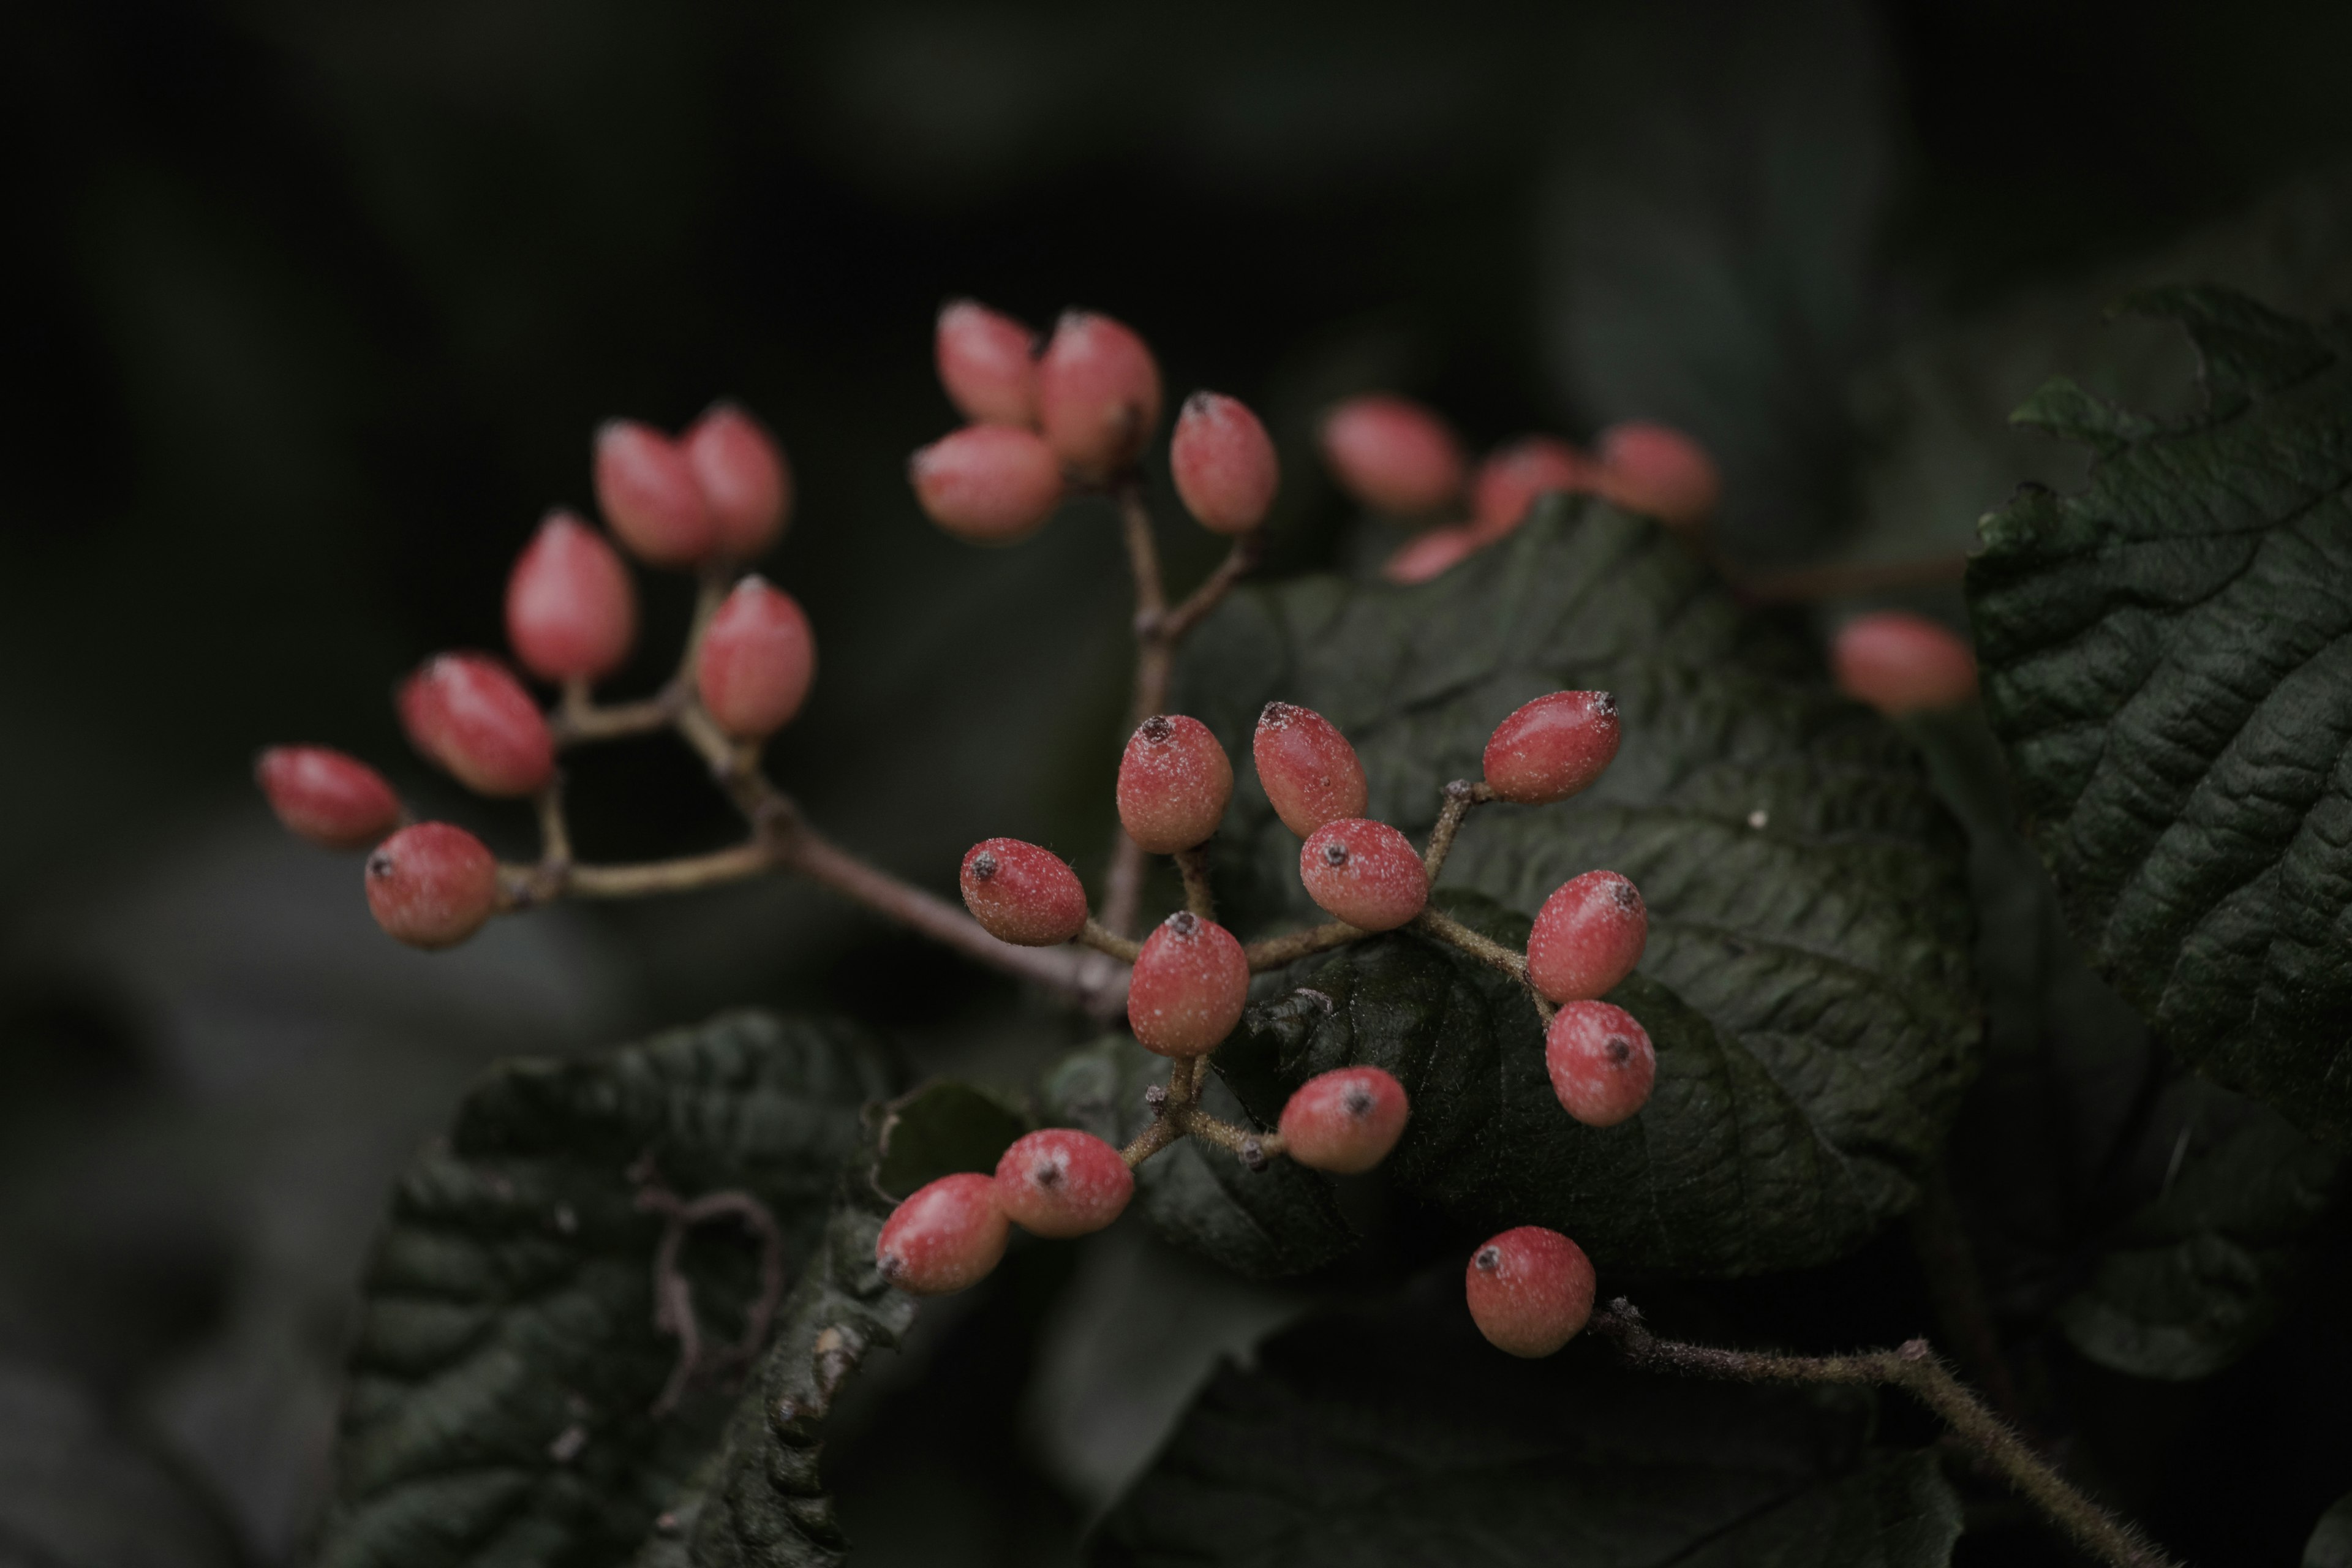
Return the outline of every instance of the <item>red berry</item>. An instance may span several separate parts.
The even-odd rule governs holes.
[[[1147,718],[1129,740],[1118,770],[1116,795],[1120,821],[1132,840],[1149,854],[1170,854],[1196,846],[1213,835],[1232,795],[1234,777],[1228,758],[1212,732],[1197,720],[1179,714]]]
[[[1494,1237],[1475,1252],[1465,1271],[1465,1295],[1472,1318],[1489,1342],[1513,1355],[1532,1359],[1548,1356],[1559,1351],[1588,1323],[1598,1283],[1591,1262],[1573,1241],[1558,1232],[1539,1226],[1521,1226]]]
[[[594,442],[593,478],[598,504],[614,532],[632,553],[651,565],[672,567],[694,565],[712,555],[718,544],[717,528],[694,472],[680,447],[663,433],[641,423],[615,419],[599,428]]]
[[[1249,977],[1246,961],[1239,942],[1221,925],[1181,910],[1152,931],[1134,965],[1128,1003],[1129,1024],[1139,1043],[1163,1057],[1194,1057],[1214,1050],[1238,1024],[1245,1005]]]
[[[1421,405],[1391,395],[1372,394],[1348,399],[1327,412],[1320,431],[1320,446],[1327,464],[1340,487],[1363,503],[1379,510],[1410,515],[1434,512],[1454,503],[1464,489],[1465,461],[1458,438],[1440,417]]]
[[[762,425],[737,404],[722,401],[710,406],[684,434],[680,445],[711,520],[717,555],[729,560],[745,561],[762,553],[780,537],[788,520],[793,500],[791,469],[779,442]]]
[[[988,1175],[966,1172],[941,1177],[917,1190],[898,1205],[880,1230],[876,1247],[877,1268],[887,1283],[910,1294],[927,1296],[958,1292],[983,1279],[1003,1258],[1009,1237],[1009,1223],[998,1201],[995,1184]]]
[[[1381,569],[1383,576],[1391,582],[1409,586],[1435,579],[1490,542],[1471,526],[1449,526],[1432,529],[1415,535],[1393,553]]]
[[[1085,477],[1100,479],[1123,469],[1141,453],[1160,416],[1162,397],[1160,372],[1149,348],[1132,330],[1107,316],[1072,310],[1062,314],[1037,365],[1038,406],[1043,435],[1064,466]]]
[[[1303,1166],[1338,1173],[1358,1173],[1373,1168],[1394,1148],[1410,1116],[1406,1090],[1391,1075],[1377,1068],[1361,1067],[1332,1070],[1310,1079],[1288,1098],[1277,1128],[1289,1155]]]
[[[1336,727],[1312,710],[1276,700],[1263,709],[1253,740],[1254,759],[1261,784],[1283,824],[1303,838],[1329,821],[1363,816],[1368,798],[1366,777],[1354,749]]]
[[[1644,422],[1625,422],[1602,430],[1596,442],[1601,466],[1596,487],[1612,504],[1652,517],[1677,530],[1692,530],[1710,517],[1720,500],[1721,480],[1715,463],[1695,440],[1670,426]]]
[[[1591,1127],[1612,1127],[1639,1113],[1651,1094],[1656,1072],[1655,1049],[1642,1025],[1624,1010],[1598,1000],[1579,1000],[1561,1005],[1547,1031],[1546,1063],[1556,1095],[1573,1119]]]
[[[567,511],[551,511],[517,562],[509,580],[504,611],[509,644],[524,668],[548,680],[594,679],[609,674],[627,658],[637,628],[637,608],[635,586],[625,563],[604,537]]]
[[[1535,500],[1544,493],[1585,491],[1594,488],[1598,477],[1596,464],[1572,446],[1552,437],[1533,435],[1495,450],[1481,464],[1473,481],[1473,521],[1483,541],[1497,538],[1510,531],[1525,518]]]
[[[379,845],[366,861],[364,879],[370,910],[381,927],[398,941],[426,950],[445,948],[465,941],[483,924],[494,910],[499,891],[497,862],[488,848],[472,834],[446,823],[426,822],[403,828]]]
[[[968,909],[983,928],[1001,941],[1025,946],[1052,946],[1074,939],[1088,919],[1087,899],[1077,877],[1066,863],[1046,849],[1017,839],[998,837],[974,845],[963,859],[961,876],[961,891]]]
[[[1561,1003],[1596,998],[1606,994],[1633,971],[1646,942],[1647,909],[1633,882],[1614,871],[1594,869],[1562,884],[1545,902],[1534,923],[1526,951],[1529,981],[1546,998]]]
[[[1300,878],[1311,898],[1333,918],[1371,932],[1401,927],[1421,912],[1427,900],[1428,881],[1422,858],[1402,833],[1388,825],[1361,817],[1328,822],[1307,837],[1299,855]]]
[[[478,793],[495,797],[529,796],[547,785],[553,773],[553,741],[541,713],[515,677],[498,662],[480,655],[449,654],[432,658],[404,683],[397,695],[397,710],[405,731],[419,752]]]
[[[340,751],[314,746],[278,746],[263,751],[256,762],[255,777],[282,825],[296,835],[331,849],[356,849],[373,844],[395,826],[402,807],[390,784],[376,770]]]
[[[1008,544],[1032,534],[1048,520],[1060,504],[1064,483],[1059,461],[1042,437],[1029,430],[997,425],[973,425],[915,452],[909,463],[909,477],[924,511],[943,530],[969,542]]]
[[[806,616],[795,600],[754,574],[738,582],[712,617],[698,650],[696,673],[698,699],[722,731],[737,738],[760,739],[784,726],[800,710],[813,683],[815,662],[814,637]]]
[[[938,374],[952,405],[972,422],[1034,428],[1037,422],[1036,335],[1025,324],[969,300],[951,301],[941,310],[937,323],[935,348]]]
[[[1008,1217],[1034,1235],[1065,1240],[1101,1230],[1118,1219],[1134,1193],[1133,1176],[1119,1152],[1099,1137],[1070,1129],[1046,1129],[1026,1134],[1008,1147],[995,1169],[997,1200]]]
[[[1238,535],[1258,526],[1265,518],[1279,484],[1278,460],[1273,443],[1258,417],[1238,400],[1214,393],[1197,392],[1184,402],[1171,445],[1171,469],[1181,500],[1198,522],[1213,532]]]
[[[1845,625],[1835,636],[1831,659],[1835,683],[1842,691],[1891,716],[1962,705],[1976,697],[1979,676],[1972,650],[1964,640],[1942,626],[1916,615],[1890,611],[1862,616]]]
[[[1606,770],[1616,754],[1621,738],[1616,700],[1605,691],[1561,691],[1540,697],[1520,707],[1496,727],[1482,758],[1485,781],[1502,800],[1535,805],[1564,800],[1586,788]]]

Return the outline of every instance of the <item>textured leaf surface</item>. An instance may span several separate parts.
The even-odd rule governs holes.
[[[938,1177],[960,1172],[992,1173],[1005,1149],[1030,1129],[1025,1115],[995,1094],[972,1085],[950,1079],[926,1084],[893,1103],[886,1110],[880,1137],[884,1152],[875,1173],[875,1182],[884,1193],[901,1198]]]

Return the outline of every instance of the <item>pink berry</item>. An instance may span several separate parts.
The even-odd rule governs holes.
[[[1034,1235],[1066,1240],[1101,1230],[1116,1220],[1127,1206],[1134,1191],[1133,1176],[1119,1152],[1099,1137],[1071,1129],[1045,1129],[1024,1135],[1008,1148],[998,1163],[994,1178],[999,1204],[1011,1219]]]
[[[1329,821],[1363,816],[1369,796],[1364,771],[1352,746],[1333,724],[1311,710],[1276,700],[1263,710],[1253,738],[1254,759],[1261,784],[1284,825],[1303,838]]]
[[[499,893],[497,863],[488,847],[472,834],[446,823],[426,822],[402,828],[378,846],[366,861],[364,879],[369,908],[381,927],[399,941],[425,950],[441,949],[461,942],[478,930],[494,910]]]
[[[982,543],[1010,543],[1032,534],[1050,518],[1061,502],[1064,482],[1059,461],[1043,437],[1030,430],[998,425],[973,425],[914,453],[908,473],[923,510],[943,530],[967,541]]]
[[[1197,392],[1184,402],[1171,445],[1171,468],[1179,496],[1196,521],[1214,533],[1241,534],[1260,525],[1271,506],[1280,478],[1275,446],[1258,417],[1239,400],[1215,393]]]
[[[1409,515],[1431,513],[1454,503],[1464,488],[1465,461],[1458,438],[1440,417],[1419,404],[1390,395],[1371,394],[1345,400],[1324,416],[1319,442],[1327,464],[1341,489],[1374,510]]]
[[[1239,943],[1222,925],[1180,910],[1152,931],[1134,965],[1128,1003],[1129,1022],[1137,1040],[1154,1053],[1171,1057],[1194,1057],[1214,1050],[1237,1026],[1245,1005],[1249,976],[1246,960]]]
[[[966,1172],[941,1177],[917,1190],[898,1205],[880,1230],[876,1247],[877,1268],[887,1284],[920,1297],[964,1290],[986,1277],[1002,1258],[1009,1239],[1009,1221],[998,1200],[995,1183],[987,1175]]]
[[[614,532],[632,553],[651,565],[669,567],[694,566],[710,556],[718,546],[717,528],[699,485],[681,447],[664,434],[642,423],[615,419],[599,428],[594,442],[593,478],[598,504]]]
[[[1036,334],[1023,322],[968,300],[951,301],[942,308],[937,321],[935,350],[938,374],[951,403],[969,421],[1034,428],[1037,422]]]
[[[1616,754],[1621,738],[1616,700],[1605,691],[1562,691],[1538,698],[1511,713],[1494,731],[1483,754],[1484,781],[1504,800],[1537,805],[1565,799],[1585,789],[1605,771]]]
[[[255,777],[282,825],[299,837],[331,849],[363,848],[392,830],[401,817],[401,804],[388,782],[374,769],[340,751],[316,746],[278,746],[263,751],[256,762]]]
[[[742,562],[762,553],[782,535],[790,514],[793,493],[789,464],[776,437],[747,411],[734,403],[722,401],[712,405],[685,432],[680,444],[711,521],[718,557]]]
[[[1148,718],[1130,737],[1118,769],[1116,795],[1120,821],[1130,837],[1149,854],[1171,854],[1202,844],[1214,833],[1233,794],[1234,777],[1227,756],[1212,732],[1197,720],[1181,714]]]
[[[1546,998],[1561,1003],[1599,998],[1633,972],[1646,942],[1647,910],[1634,884],[1615,871],[1593,870],[1569,880],[1547,900],[1534,922],[1526,952],[1529,981]]]
[[[1302,847],[1299,862],[1301,879],[1312,900],[1334,918],[1369,931],[1389,931],[1405,924],[1421,912],[1427,900],[1428,882],[1422,858],[1402,833],[1389,825],[1361,817],[1328,822],[1308,837]]]
[[[1494,450],[1480,466],[1473,482],[1473,524],[1485,541],[1498,538],[1517,527],[1540,495],[1555,492],[1579,492],[1593,489],[1598,478],[1596,464],[1571,445],[1549,437],[1531,436]]]
[[[498,662],[480,655],[449,654],[432,658],[404,682],[397,693],[397,710],[405,731],[418,751],[477,793],[494,797],[529,796],[547,785],[553,773],[553,742],[543,715],[513,675]]]
[[[1381,574],[1390,582],[1409,586],[1433,580],[1462,562],[1490,542],[1471,526],[1437,527],[1415,535],[1395,552],[1381,567]]]
[[[1639,1113],[1650,1096],[1655,1079],[1656,1059],[1654,1046],[1641,1024],[1622,1009],[1598,1000],[1578,1000],[1561,1005],[1547,1031],[1546,1065],[1557,1097],[1574,1120],[1595,1128],[1613,1126]]]
[[[1963,639],[1936,622],[1907,613],[1890,611],[1862,616],[1845,625],[1835,636],[1831,658],[1835,683],[1843,692],[1891,716],[1959,706],[1976,697],[1979,676],[1972,650]]]
[[[1083,929],[1089,914],[1087,898],[1078,878],[1066,862],[1046,849],[1017,839],[998,837],[974,845],[961,862],[961,883],[964,901],[975,920],[999,940],[1023,946],[1053,946],[1071,940]]]
[[[1581,1248],[1561,1233],[1539,1226],[1520,1226],[1494,1237],[1475,1252],[1465,1271],[1465,1297],[1474,1321],[1490,1343],[1512,1355],[1533,1359],[1552,1355],[1580,1331],[1590,1319],[1598,1285],[1593,1268]]]
[[[755,574],[740,580],[712,617],[698,653],[697,689],[701,703],[722,731],[737,738],[761,739],[783,726],[800,710],[813,683],[815,665],[814,636],[797,601]]]
[[[1108,316],[1070,310],[1061,317],[1037,366],[1038,409],[1044,437],[1065,467],[1084,477],[1100,480],[1120,472],[1141,453],[1160,417],[1162,396],[1160,371],[1149,348],[1134,331]]]
[[[619,667],[632,648],[638,623],[635,588],[625,563],[604,538],[568,511],[550,513],[513,568],[507,589],[505,613],[509,641],[520,663],[534,674],[550,680],[597,679]]]
[[[1714,461],[1694,439],[1663,424],[1625,422],[1602,430],[1596,442],[1601,467],[1596,488],[1614,505],[1654,518],[1678,531],[1694,529],[1712,516],[1720,500],[1721,480]]]
[[[1406,1092],[1394,1077],[1378,1068],[1361,1067],[1333,1070],[1312,1078],[1291,1095],[1281,1114],[1278,1130],[1289,1156],[1304,1166],[1337,1173],[1356,1173],[1373,1169],[1399,1142],[1410,1112]]]

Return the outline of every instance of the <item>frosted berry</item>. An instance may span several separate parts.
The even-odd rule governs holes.
[[[599,508],[616,536],[632,553],[651,565],[672,567],[696,565],[713,554],[718,545],[717,527],[694,472],[679,445],[656,429],[640,423],[615,419],[598,428],[594,442],[593,479]]]
[[[1622,423],[1603,430],[1595,441],[1601,466],[1596,487],[1612,504],[1654,518],[1679,531],[1693,530],[1711,517],[1720,500],[1721,480],[1714,461],[1694,439],[1669,426],[1639,421]]]
[[[1642,1025],[1624,1010],[1598,1000],[1579,1000],[1561,1005],[1547,1031],[1546,1065],[1556,1095],[1572,1118],[1591,1127],[1610,1127],[1628,1120],[1642,1110],[1653,1089],[1656,1070],[1655,1049]]]
[[[1281,1114],[1278,1130],[1289,1156],[1304,1166],[1337,1173],[1358,1173],[1373,1168],[1394,1148],[1410,1116],[1406,1092],[1395,1078],[1379,1068],[1359,1067],[1328,1071],[1312,1078],[1291,1095]]]
[[[1042,437],[1032,431],[1002,425],[973,425],[916,452],[910,460],[909,477],[924,511],[943,530],[969,542],[1008,544],[1032,534],[1050,518],[1063,498],[1061,464]]]
[[[1941,625],[1913,614],[1890,611],[1863,616],[1846,624],[1834,637],[1831,663],[1838,689],[1891,716],[1958,706],[1974,699],[1979,686],[1974,654],[1965,641]]]
[[[374,843],[396,826],[402,807],[391,785],[376,770],[340,751],[316,746],[278,746],[261,752],[255,767],[256,780],[282,825],[301,837],[331,849],[358,849]]]
[[[1546,997],[1559,1003],[1599,998],[1633,973],[1645,945],[1647,927],[1646,907],[1633,882],[1614,871],[1593,870],[1569,880],[1546,900],[1533,925],[1526,952],[1529,982]]]
[[[815,653],[813,631],[797,601],[755,574],[741,579],[720,605],[706,630],[697,658],[697,689],[701,703],[722,731],[738,738],[761,739],[786,724],[803,706],[814,678]]]
[[[1421,856],[1401,832],[1387,824],[1362,818],[1348,818],[1328,823],[1307,837],[1298,860],[1302,882],[1313,900],[1333,918],[1369,931],[1389,931],[1405,924],[1421,912],[1428,899],[1428,880]]]
[[[547,784],[553,774],[553,742],[542,714],[515,677],[498,662],[479,655],[447,654],[427,660],[399,689],[396,705],[404,729],[419,752],[478,793],[498,798],[533,795]]]
[[[1305,837],[1329,821],[1363,816],[1369,796],[1364,771],[1352,746],[1333,724],[1311,710],[1276,700],[1263,710],[1253,738],[1254,759],[1260,782],[1280,819],[1292,832]]]
[[[998,1200],[995,1184],[987,1174],[961,1172],[929,1182],[901,1203],[882,1227],[876,1247],[877,1269],[887,1283],[910,1294],[925,1296],[960,1292],[984,1279],[1001,1260],[1009,1240],[1009,1223]]]
[[[446,823],[426,822],[403,828],[379,845],[367,859],[364,874],[366,895],[372,913],[383,930],[403,942],[430,951],[459,943],[478,931],[495,909],[498,894],[498,866],[488,848],[474,835]]]
[[[1072,940],[1084,927],[1089,913],[1087,898],[1076,874],[1058,857],[1036,845],[1001,837],[978,843],[965,855],[961,872],[961,891],[968,909],[980,924],[1001,941],[1025,946],[1052,946]]]
[[[1118,816],[1129,836],[1149,854],[1169,854],[1202,844],[1214,833],[1233,794],[1234,775],[1227,756],[1212,732],[1197,720],[1181,714],[1147,718],[1129,739],[1118,769],[1116,795]]]
[[[1071,1129],[1045,1129],[1024,1135],[1009,1147],[997,1163],[995,1177],[998,1202],[1007,1215],[1024,1229],[1045,1238],[1067,1239],[1101,1230],[1119,1217],[1135,1191],[1133,1176],[1119,1152],[1099,1137]]]
[[[1588,787],[1606,770],[1619,751],[1620,725],[1615,699],[1608,692],[1571,690],[1551,693],[1523,705],[1496,727],[1484,752],[1484,781],[1504,800],[1525,804],[1545,804],[1567,798]]]
[[[1272,440],[1258,417],[1239,400],[1218,394],[1198,391],[1185,401],[1176,425],[1169,456],[1173,480],[1183,505],[1202,526],[1216,533],[1241,534],[1261,524],[1271,506],[1280,480],[1278,460]]]
[[[1433,513],[1455,502],[1465,485],[1465,460],[1458,439],[1444,421],[1423,405],[1397,396],[1375,394],[1349,398],[1328,412],[1320,428],[1320,446],[1327,465],[1341,488],[1363,503],[1379,510],[1409,515]]]
[[[1497,538],[1517,527],[1540,495],[1554,492],[1578,492],[1594,489],[1598,477],[1597,465],[1572,446],[1552,437],[1533,435],[1496,449],[1482,462],[1473,480],[1472,505],[1474,526],[1483,539]]]
[[[711,406],[685,432],[680,444],[710,519],[718,557],[742,562],[761,554],[780,538],[789,519],[793,494],[790,468],[780,443],[761,423],[737,404],[722,401]]]
[[[1067,469],[1097,480],[1118,473],[1139,456],[1161,416],[1162,395],[1160,371],[1149,348],[1134,331],[1108,316],[1074,310],[1062,315],[1036,366],[1039,420],[1045,439]]]
[[[1581,1248],[1561,1233],[1539,1226],[1521,1226],[1493,1237],[1474,1253],[1465,1272],[1465,1297],[1474,1321],[1490,1343],[1513,1355],[1532,1359],[1552,1355],[1582,1330],[1590,1319],[1596,1292],[1596,1274]]]
[[[951,403],[966,418],[978,423],[1033,427],[1037,424],[1036,335],[1025,324],[969,300],[951,301],[941,310],[937,321],[935,350],[938,375]]]
[[[1236,1027],[1245,1005],[1249,974],[1241,944],[1222,926],[1181,910],[1162,922],[1146,941],[1133,968],[1128,1004],[1129,1023],[1139,1042],[1159,1055],[1191,1058],[1213,1051]]]
[[[1437,578],[1490,542],[1470,526],[1450,526],[1428,530],[1412,537],[1401,546],[1381,567],[1381,574],[1390,582],[1410,586]]]
[[[561,510],[550,513],[514,566],[506,590],[505,615],[509,642],[520,662],[533,674],[552,681],[601,679],[620,666],[631,649],[637,628],[636,590],[625,564],[608,541],[572,514]]]

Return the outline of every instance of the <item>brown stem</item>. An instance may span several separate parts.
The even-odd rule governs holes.
[[[550,716],[550,726],[559,748],[653,732],[671,726],[684,700],[685,689],[674,681],[652,698],[628,703],[602,707],[593,704],[587,681],[576,679],[565,683],[558,705]]]
[[[1117,935],[1090,917],[1075,941],[1080,944],[1130,964],[1140,955],[1141,942]]]
[[[1940,1157],[1929,1168],[1908,1223],[1910,1237],[1936,1309],[1941,1331],[1955,1346],[1959,1365],[1982,1387],[1994,1410],[2032,1441],[2035,1435],[2002,1350],[1944,1162]]]
[[[1540,1017],[1549,1024],[1558,1008],[1529,984],[1524,955],[1486,937],[1433,908],[1424,908],[1410,923],[1410,928],[1454,947],[1507,974],[1525,987]]]
[[[638,1211],[661,1215],[666,1222],[653,1266],[656,1328],[678,1339],[678,1358],[650,1413],[657,1419],[669,1413],[697,1379],[750,1363],[764,1346],[785,1286],[782,1232],[766,1206],[748,1192],[730,1190],[709,1194],[688,1202],[662,1184],[648,1153],[632,1165],[629,1174],[640,1184],[634,1203]],[[742,1332],[734,1343],[707,1351],[694,1307],[690,1282],[678,1265],[686,1235],[695,1226],[730,1215],[739,1219],[761,1243],[761,1289],[745,1311]]]
[[[1349,924],[1335,921],[1247,944],[1243,949],[1251,973],[1259,973],[1281,968],[1302,958],[1353,942],[1371,933]]]
[[[774,870],[780,863],[777,847],[759,839],[706,855],[619,866],[572,865],[565,881],[565,890],[575,897],[592,899],[622,899],[693,890],[752,878]]]
[[[1483,781],[1455,780],[1444,787],[1444,803],[1424,855],[1424,868],[1427,879],[1433,887],[1447,858],[1460,826],[1471,809],[1496,798],[1494,790]]]
[[[1209,871],[1208,853],[1205,846],[1198,846],[1178,852],[1174,858],[1181,878],[1188,911],[1202,920],[1214,920],[1214,903]]]

